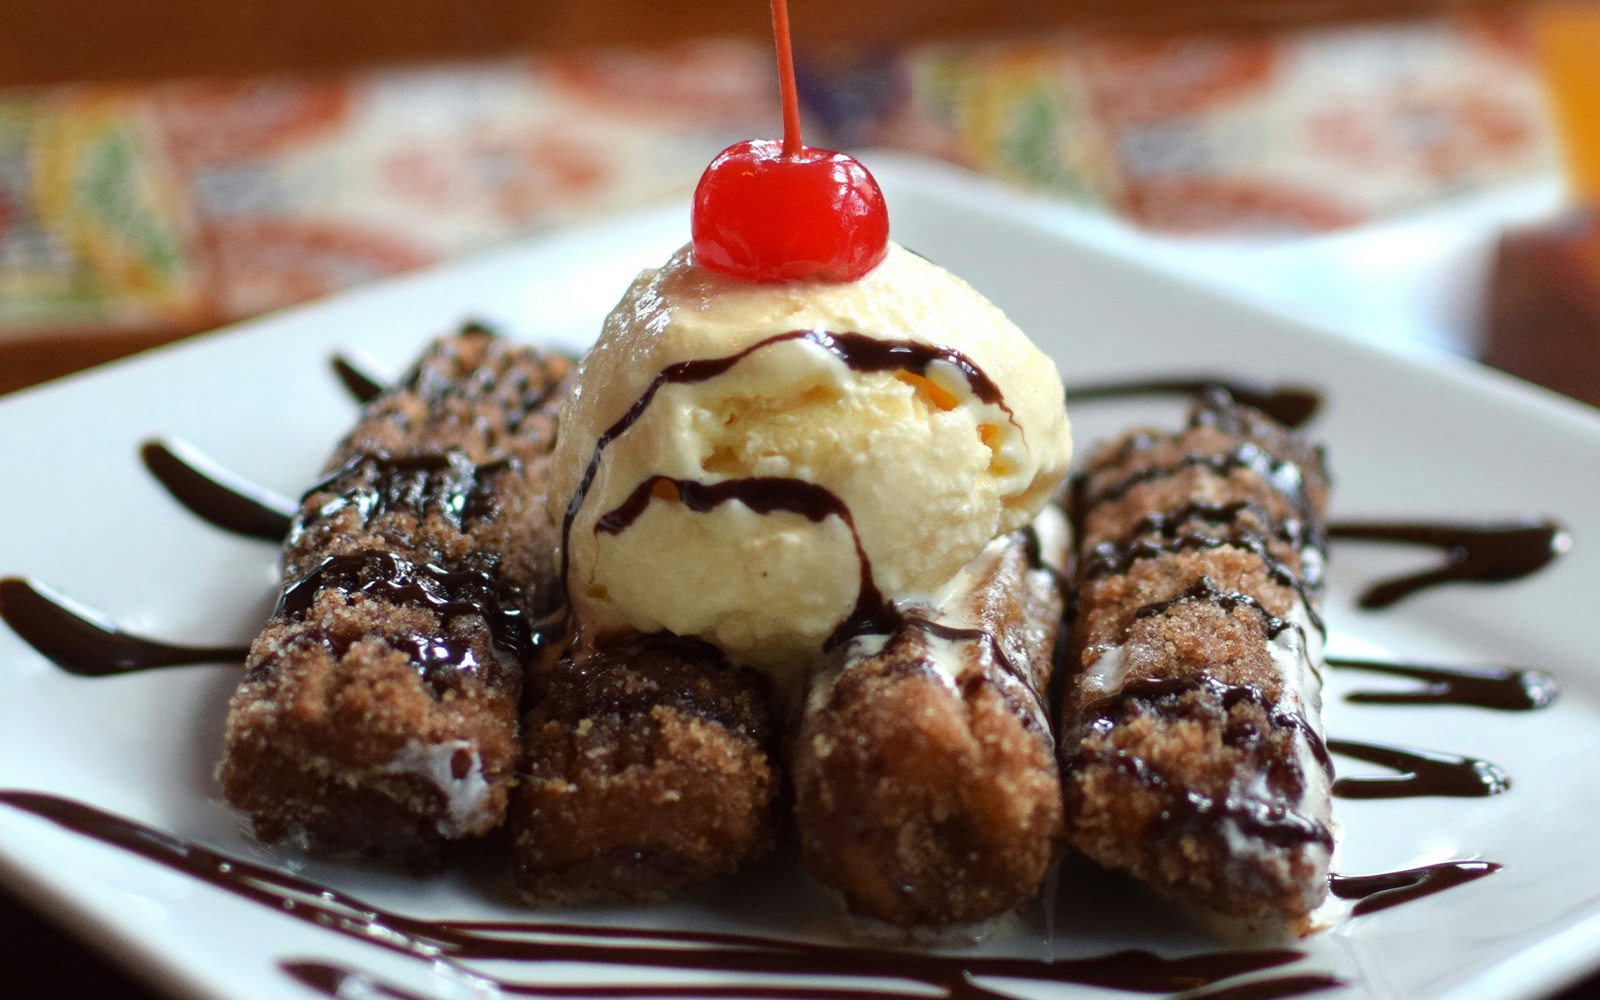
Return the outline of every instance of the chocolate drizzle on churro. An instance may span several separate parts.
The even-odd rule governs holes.
[[[1330,779],[1334,772],[1329,745],[1301,712],[1285,708],[1267,698],[1259,688],[1248,685],[1229,685],[1211,678],[1146,678],[1126,682],[1118,691],[1081,709],[1079,714],[1094,728],[1120,719],[1135,706],[1159,711],[1162,702],[1176,699],[1191,693],[1199,693],[1209,698],[1225,713],[1241,702],[1252,702],[1263,710],[1274,727],[1299,731]]]
[[[442,628],[439,635],[411,637],[408,647],[413,662],[438,693],[442,670],[471,670],[478,665],[467,646],[449,641],[443,635],[452,619],[465,615],[477,615],[488,627],[495,643],[515,658],[524,656],[535,646],[538,635],[529,628],[518,589],[500,581],[488,570],[447,570],[437,566],[412,562],[387,551],[373,550],[327,557],[305,576],[284,588],[272,616],[299,619],[310,609],[319,591],[332,588],[350,596],[365,595],[393,604],[427,608],[439,616]],[[268,668],[269,659],[253,669],[252,673]]]
[[[1295,622],[1273,615],[1252,595],[1222,590],[1208,577],[1203,577],[1172,597],[1140,606],[1134,613],[1133,618],[1140,619],[1164,615],[1180,605],[1191,603],[1211,604],[1227,612],[1242,607],[1256,614],[1260,620],[1266,639],[1274,639],[1287,630],[1293,629],[1303,634],[1303,629]]]
[[[1130,473],[1108,485],[1074,491],[1074,520],[1078,519],[1078,512],[1092,505],[1121,499],[1139,485],[1173,477],[1189,468],[1203,468],[1218,476],[1224,476],[1236,470],[1246,470],[1254,473],[1293,504],[1303,515],[1309,507],[1299,466],[1294,463],[1276,458],[1256,443],[1247,440],[1222,455],[1194,453],[1185,454],[1176,463],[1149,466]],[[1086,484],[1087,480],[1079,480],[1080,485]]]
[[[1226,535],[1187,534],[1159,540],[1143,539],[1130,544],[1111,542],[1098,543],[1085,557],[1080,572],[1088,579],[1104,576],[1125,574],[1136,561],[1182,552],[1230,547],[1252,552],[1275,581],[1294,590],[1301,599],[1309,620],[1318,631],[1325,634],[1326,628],[1306,583],[1299,574],[1272,555],[1265,537],[1255,532],[1235,530]],[[1186,595],[1185,599],[1209,601],[1227,609],[1240,599],[1255,605],[1254,600],[1241,595],[1230,595],[1219,592],[1209,580],[1202,580],[1210,588],[1205,592]],[[1270,638],[1282,630],[1276,618],[1268,625]],[[1159,613],[1152,604],[1150,614]]]
[[[303,510],[297,532],[350,507],[363,525],[384,514],[403,511],[420,518],[433,512],[456,530],[464,530],[493,515],[493,478],[505,473],[519,474],[521,463],[510,457],[476,464],[460,450],[399,456],[366,453],[356,454],[310,487],[305,496],[329,492],[337,495],[313,510]]]
[[[1279,803],[1271,803],[1252,797],[1212,797],[1193,790],[1180,788],[1141,757],[1118,753],[1077,755],[1070,767],[1080,769],[1091,766],[1104,766],[1133,779],[1140,787],[1161,794],[1163,803],[1159,818],[1154,822],[1152,833],[1163,838],[1180,835],[1198,823],[1210,825],[1223,821],[1230,822],[1246,835],[1278,848],[1290,848],[1306,844],[1317,844],[1331,851],[1334,843],[1331,830],[1321,821],[1305,816]]]

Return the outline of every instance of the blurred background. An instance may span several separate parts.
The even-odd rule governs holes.
[[[779,132],[767,5],[759,0],[406,0],[265,4],[185,0],[38,0],[0,6],[0,392],[380,276],[426,266],[547,227],[687,194],[712,153],[738,138]],[[846,4],[793,0],[793,19],[809,143],[924,153],[1052,198],[1065,215],[1110,218],[1141,246],[1249,296],[1315,314],[1375,340],[1411,340],[1477,356],[1591,402],[1600,402],[1600,308],[1585,216],[1565,211],[1600,183],[1582,175],[1582,142],[1600,138],[1600,30],[1590,3],[1540,5],[1464,0],[922,0]]]

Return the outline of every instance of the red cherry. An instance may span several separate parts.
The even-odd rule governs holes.
[[[887,210],[879,186],[862,164],[846,154],[806,147],[791,155],[784,154],[784,144],[775,140],[751,140],[727,148],[713,160],[701,178],[695,194],[691,218],[692,245],[697,261],[704,266],[745,281],[773,283],[807,279],[841,281],[856,280],[872,269],[886,254],[889,228]]]

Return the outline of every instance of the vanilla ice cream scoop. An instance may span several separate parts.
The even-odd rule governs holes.
[[[1068,468],[1070,448],[1062,385],[1054,365],[1000,311],[957,277],[893,244],[882,262],[858,281],[753,284],[698,267],[688,247],[638,278],[606,321],[562,416],[552,489],[553,510],[564,512],[563,557],[573,609],[586,629],[664,630],[713,642],[736,661],[804,673],[828,646],[890,604],[935,593],[996,536],[1022,527],[1041,509]]]

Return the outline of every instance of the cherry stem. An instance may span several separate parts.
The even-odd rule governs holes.
[[[797,89],[794,69],[786,0],[770,0],[778,64],[784,126],[783,156],[788,157],[798,156],[802,149]]]

